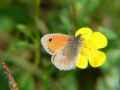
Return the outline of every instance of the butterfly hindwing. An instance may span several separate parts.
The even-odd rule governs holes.
[[[52,62],[58,69],[63,70],[67,70],[74,69],[76,66],[76,60],[78,57],[79,50],[80,46],[79,47],[79,42],[74,40],[73,38],[72,40],[70,40],[66,46],[59,51],[59,52],[52,56]]]

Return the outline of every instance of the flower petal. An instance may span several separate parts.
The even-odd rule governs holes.
[[[98,32],[94,32],[93,35],[93,43],[95,46],[95,48],[100,49],[98,48],[103,48],[107,46],[107,39],[102,33]]]
[[[90,42],[93,37],[93,33],[91,29],[86,27],[84,28],[82,28],[78,29],[76,33],[75,32],[75,36],[77,36],[81,34],[81,39],[83,42],[84,43],[88,42],[89,40]]]
[[[76,66],[79,68],[83,69],[87,68],[88,64],[88,60],[87,57],[83,56],[84,55],[79,54],[79,56],[77,60],[76,61]]]
[[[78,36],[80,34],[92,34],[93,33],[91,29],[87,27],[82,28],[78,29],[76,33],[75,32],[75,36]]]
[[[106,54],[104,52],[98,51],[96,51],[90,55],[89,58],[89,62],[92,67],[98,67],[102,65],[103,65],[106,60]]]

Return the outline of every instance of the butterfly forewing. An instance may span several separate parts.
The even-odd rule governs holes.
[[[41,42],[45,49],[49,54],[54,55],[55,54],[67,44],[70,38],[70,36],[69,35],[59,34],[48,34],[44,36],[43,36],[41,40]]]

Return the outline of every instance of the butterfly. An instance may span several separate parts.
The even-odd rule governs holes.
[[[57,68],[60,70],[70,70],[75,68],[76,66],[76,61],[78,57],[79,51],[82,44],[81,43],[81,35],[79,35],[76,37],[75,37],[68,35],[56,33],[52,33],[54,34],[48,34],[44,35],[41,39],[41,43],[46,51],[51,55],[52,55],[51,60],[52,62],[55,66]]]

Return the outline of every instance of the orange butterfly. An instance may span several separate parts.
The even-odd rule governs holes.
[[[58,69],[63,70],[67,70],[74,69],[76,66],[76,60],[78,56],[79,52],[79,49],[81,45],[81,41],[80,43],[81,39],[79,34],[77,37],[73,37],[68,35],[55,33],[53,34],[49,34],[45,35],[41,38],[41,42],[43,46],[48,53],[52,55],[52,59],[51,57],[52,62]]]

